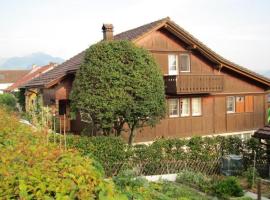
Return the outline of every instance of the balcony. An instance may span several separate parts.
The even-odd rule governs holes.
[[[223,75],[166,75],[168,76],[164,76],[165,88],[166,93],[169,94],[186,94],[201,93],[205,93],[222,92],[224,86]]]

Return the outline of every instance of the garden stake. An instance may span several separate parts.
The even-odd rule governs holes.
[[[61,117],[59,115],[59,119],[60,129],[60,136],[59,134],[60,138],[60,150],[62,147],[62,143],[61,136],[62,132],[61,134],[62,131],[61,126]]]
[[[54,145],[56,142],[56,118],[55,113],[53,117],[54,122],[53,126],[55,127],[53,127],[54,131],[53,133],[54,139]]]
[[[261,180],[262,179],[258,178],[257,187],[257,200],[261,200]]]
[[[253,171],[252,184],[252,188],[254,186],[255,178],[255,173],[256,167],[255,169],[256,165],[256,151],[254,151],[254,158],[253,167]]]
[[[64,113],[64,128],[63,126],[64,130],[64,145],[65,147],[64,148],[66,152],[66,116]]]

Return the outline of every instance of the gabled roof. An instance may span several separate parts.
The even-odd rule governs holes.
[[[3,83],[13,83],[15,82],[23,76],[27,74],[30,71],[28,70],[0,70],[0,84]]]
[[[163,27],[170,31],[190,46],[191,49],[198,51],[212,61],[217,64],[220,68],[225,67],[237,72],[241,74],[257,81],[269,87],[270,85],[270,79],[267,78],[248,69],[238,65],[224,58],[209,48],[197,39],[174,22],[168,17],[144,25],[121,33],[114,36],[114,40],[129,40],[135,42],[151,32],[159,29]],[[51,86],[50,82],[51,83],[61,79],[71,71],[76,71],[79,67],[83,61],[85,50],[50,71],[31,81],[24,86],[29,87],[42,87]]]
[[[31,80],[50,70],[57,65],[54,63],[50,63],[50,64],[43,66],[33,68],[31,71],[21,78],[14,83],[6,89],[5,90],[9,92],[19,88]]]

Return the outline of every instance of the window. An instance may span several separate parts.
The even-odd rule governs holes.
[[[246,96],[245,99],[245,112],[253,112],[253,106],[254,108],[253,103],[253,96]]]
[[[188,98],[184,98],[180,99],[180,113],[181,117],[189,116],[190,114],[190,99]]]
[[[59,115],[62,115],[66,114],[67,102],[68,101],[63,100],[59,100]]]
[[[178,117],[179,115],[179,104],[178,99],[169,99],[169,116],[172,117]]]
[[[227,113],[234,113],[235,111],[235,97],[234,96],[230,96],[228,97],[227,98]]]
[[[180,57],[180,72],[190,72],[190,58],[189,54],[181,54]]]
[[[244,96],[237,96],[236,99],[236,107],[235,111],[238,113],[246,112],[245,111],[245,100]]]
[[[268,98],[268,103],[270,103],[270,94],[268,94],[267,100]]]
[[[202,114],[201,103],[201,98],[192,98],[192,116],[200,116]]]
[[[177,75],[178,73],[178,56],[173,54],[169,55],[168,56],[168,61],[169,71],[169,75]]]

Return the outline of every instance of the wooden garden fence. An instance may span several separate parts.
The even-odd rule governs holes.
[[[182,171],[183,170],[187,170],[199,172],[210,175],[219,174],[220,172],[220,162],[219,158],[214,160],[205,161],[199,160],[178,160],[170,161],[172,160],[166,161],[168,160],[159,161],[151,162],[153,161],[134,162],[130,162],[116,163],[112,165],[105,165],[104,168],[106,176],[109,177],[115,176],[120,172],[124,170],[132,170],[139,176],[155,175],[170,174],[178,173]]]

